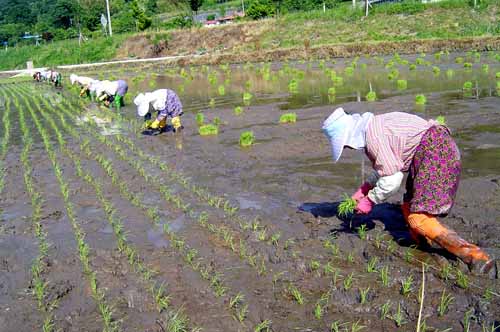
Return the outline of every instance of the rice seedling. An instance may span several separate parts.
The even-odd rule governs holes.
[[[354,72],[354,68],[353,66],[350,66],[346,67],[344,71],[347,76],[352,76]]]
[[[347,261],[350,263],[354,263],[354,256],[352,252],[349,252],[348,256],[347,257]]]
[[[474,311],[474,308],[471,308],[471,309],[465,312],[462,321],[463,331],[465,332],[469,332],[471,327],[471,320],[477,318],[473,315]]]
[[[367,264],[367,272],[370,273],[374,273],[378,272],[376,268],[376,266],[378,262],[378,258],[376,256],[372,256],[374,257],[371,257]]]
[[[291,94],[297,94],[299,91],[298,85],[298,81],[297,79],[293,79],[289,82],[288,87],[288,89]]]
[[[312,259],[309,265],[311,271],[315,271],[317,270],[321,267],[321,263],[319,261]]]
[[[350,322],[340,323],[339,321],[335,321],[331,323],[330,328],[330,332],[340,332],[342,327],[343,329],[344,327],[344,331],[348,331],[346,325],[350,324],[348,323]]]
[[[214,98],[213,98],[211,98],[209,102],[209,107],[213,109],[214,107],[215,109],[216,103]]]
[[[463,90],[468,91],[472,90],[473,86],[473,83],[471,81],[467,81],[465,82],[464,82],[463,86]]]
[[[471,64],[473,63],[466,62],[463,64],[464,68],[469,69],[471,69],[473,65]]]
[[[497,78],[495,79],[500,79],[500,72],[496,72],[495,77]]]
[[[417,65],[415,64],[410,64],[409,66],[409,70],[412,71],[416,70],[417,69]]]
[[[484,73],[488,73],[489,71],[489,65],[487,64],[483,64],[482,66],[482,70]]]
[[[242,115],[240,114],[244,111],[243,110],[241,106],[238,106],[234,108],[234,114],[238,116],[238,115]]]
[[[460,288],[464,289],[468,289],[469,285],[469,279],[466,274],[465,274],[459,269],[457,269],[456,274],[456,283]]]
[[[340,217],[344,218],[352,214],[354,211],[357,204],[356,200],[352,199],[351,197],[344,193],[342,202],[339,204],[337,212]]]
[[[359,288],[360,302],[360,304],[364,304],[367,303],[368,298],[368,294],[370,290],[370,287],[369,287],[362,289],[363,288]]]
[[[401,291],[400,291],[403,296],[408,296],[410,293],[412,289],[413,283],[413,276],[410,275],[402,281],[401,282]]]
[[[218,135],[218,128],[216,125],[212,124],[207,124],[199,127],[199,134],[202,136]]]
[[[438,311],[438,316],[441,317],[445,315],[450,305],[454,300],[454,296],[453,298],[450,294],[446,294],[445,291],[445,290],[444,288],[440,298],[440,303],[439,303],[437,311]]]
[[[441,71],[439,67],[435,66],[432,68],[432,70],[434,74],[434,75],[438,76],[439,75]]]
[[[368,102],[372,102],[377,100],[377,96],[375,91],[369,91],[365,97]]]
[[[336,93],[336,88],[334,87],[330,87],[328,90],[328,95],[330,96],[334,96]]]
[[[342,86],[344,82],[343,78],[340,76],[336,76],[332,78],[334,85],[338,87],[338,86]]]
[[[245,131],[240,134],[239,145],[243,147],[247,147],[253,145],[255,140],[255,139],[254,135],[252,131]]]
[[[384,303],[381,307],[380,312],[380,318],[383,319],[389,318],[390,315],[389,315],[391,308],[391,304],[389,300],[388,301]]]
[[[300,305],[304,304],[304,299],[300,291],[295,285],[291,284],[290,284],[288,288],[288,290],[291,296],[294,300],[296,302]]]
[[[424,65],[425,63],[425,59],[418,57],[420,58],[416,58],[415,63],[417,65]]]
[[[271,327],[272,321],[268,320],[265,320],[255,326],[254,331],[255,332],[269,332]]]
[[[345,291],[347,291],[352,288],[353,283],[354,279],[354,274],[352,271],[343,281],[343,286]]]
[[[225,91],[225,87],[224,85],[220,85],[218,88],[218,93],[220,96],[224,96],[226,92]]]
[[[446,120],[444,116],[440,115],[441,116],[436,117],[436,122],[441,125],[444,126],[446,125]]]
[[[397,327],[400,327],[407,323],[404,318],[403,313],[401,309],[401,305],[399,302],[397,312],[392,315],[388,316],[390,317],[387,317],[394,321]]]
[[[455,63],[460,64],[462,64],[464,62],[464,58],[462,57],[459,57],[455,58]]]
[[[406,80],[400,79],[402,80],[397,80],[397,86],[399,90],[406,90],[407,88],[407,80]]]
[[[388,75],[388,79],[391,80],[397,79],[399,76],[399,70],[395,68],[393,69],[392,69],[390,73]]]
[[[198,112],[195,117],[196,122],[198,126],[202,126],[204,123],[205,118],[203,113],[199,112]]]
[[[383,286],[388,287],[389,285],[389,268],[388,266],[384,266],[379,270],[379,274],[381,281],[383,285]]]
[[[418,94],[420,95],[416,95],[415,100],[416,105],[425,105],[427,101],[427,98],[422,94]]]
[[[297,116],[296,113],[285,113],[280,116],[279,123],[283,124],[290,123],[295,123],[296,121]]]
[[[451,69],[447,69],[446,74],[446,75],[448,78],[452,78],[454,75],[454,70],[450,68]]]
[[[366,240],[367,236],[367,228],[366,224],[362,224],[361,226],[356,228],[357,230],[358,236],[359,236],[361,240]]]
[[[253,97],[253,95],[249,92],[244,92],[243,96],[243,100],[245,103],[249,103]]]

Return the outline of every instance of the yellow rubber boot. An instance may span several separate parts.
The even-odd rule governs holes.
[[[171,121],[172,121],[172,126],[173,126],[175,131],[178,131],[182,126],[181,121],[179,116],[175,116],[177,117],[173,117]]]

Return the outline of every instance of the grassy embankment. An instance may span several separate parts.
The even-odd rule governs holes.
[[[210,54],[219,53],[230,53],[234,55],[251,52],[270,51],[299,47],[308,48],[347,43],[361,42],[366,43],[383,41],[392,42],[433,39],[452,39],[476,37],[500,36],[500,4],[495,0],[484,0],[479,8],[473,9],[463,0],[450,0],[434,4],[404,3],[387,4],[375,6],[369,17],[364,18],[362,9],[353,10],[347,2],[332,10],[303,12],[285,14],[278,18],[268,19],[257,22],[245,22],[214,28],[194,28],[186,30],[169,31],[169,47],[162,55],[194,54],[201,49]],[[40,47],[19,47],[0,52],[0,69],[23,68],[27,60],[32,59],[36,66],[47,66],[91,62],[115,59],[121,46],[127,44],[128,35],[119,35],[109,39],[98,39],[87,42],[80,48],[77,41],[67,41],[54,43]],[[135,52],[131,54],[121,51],[118,57],[123,58],[132,56],[143,57]],[[145,50],[149,48],[147,42],[155,38],[146,38]]]

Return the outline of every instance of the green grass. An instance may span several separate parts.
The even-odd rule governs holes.
[[[199,127],[199,134],[202,136],[217,135],[218,133],[218,128],[216,125],[212,124],[207,124]]]
[[[285,113],[280,116],[279,123],[283,124],[290,123],[295,123],[297,118],[296,113]]]
[[[66,64],[74,64],[94,62],[113,59],[116,56],[116,52],[128,35],[125,34],[121,35],[116,35],[111,38],[103,38],[91,39],[79,46],[77,40],[68,40],[55,42],[39,46],[28,46],[12,47],[7,50],[0,51],[0,69],[19,69],[26,68],[26,61],[32,60],[35,67],[46,66],[52,66]]]

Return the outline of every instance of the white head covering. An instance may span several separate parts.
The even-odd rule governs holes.
[[[74,85],[75,82],[77,81],[78,77],[76,74],[71,74],[70,77],[71,84]]]
[[[363,149],[366,145],[366,141],[365,134],[367,126],[373,115],[372,113],[356,114],[346,114],[342,108],[338,108],[325,120],[322,128],[325,134],[329,139],[331,144],[333,159],[334,163],[338,161],[345,146],[348,146],[355,149]]]
[[[94,80],[96,81],[92,81],[89,86],[89,91],[92,92],[96,92],[99,87],[101,83],[99,80]]]
[[[137,111],[138,115],[142,117],[146,115],[149,111],[149,106],[152,99],[151,93],[145,93],[147,94],[139,93],[134,100],[134,104],[138,107]]]

